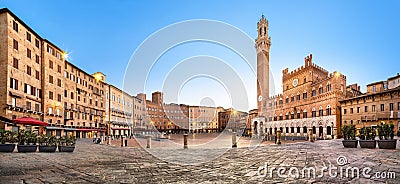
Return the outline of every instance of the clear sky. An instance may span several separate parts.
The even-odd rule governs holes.
[[[90,73],[101,71],[107,75],[107,81],[121,88],[125,69],[133,52],[149,35],[164,27],[176,22],[194,19],[208,19],[222,21],[241,29],[251,37],[256,38],[256,24],[263,13],[269,21],[270,27],[269,33],[272,39],[271,56],[271,69],[274,75],[277,91],[281,92],[281,70],[287,67],[292,70],[303,64],[303,58],[312,52],[314,62],[331,72],[336,70],[347,76],[347,84],[358,83],[365,92],[365,84],[377,81],[384,80],[400,72],[399,56],[400,30],[400,1],[374,1],[368,0],[356,1],[319,1],[315,0],[301,1],[213,1],[133,1],[123,0],[107,1],[103,0],[81,1],[76,0],[42,1],[0,0],[0,7],[7,7],[24,21],[39,34],[70,53],[70,61]],[[187,96],[177,103],[199,104],[202,99],[192,99]],[[191,85],[198,91],[205,89],[197,86],[205,83],[205,79],[195,79]],[[155,85],[149,85],[147,93],[160,89]],[[248,94],[254,96],[249,108],[255,108],[256,100],[256,94]],[[230,106],[226,101],[214,101],[215,105]],[[184,51],[176,51],[175,55],[193,49],[189,44]],[[190,84],[181,90],[189,90]]]

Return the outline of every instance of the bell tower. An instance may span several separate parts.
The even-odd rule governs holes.
[[[265,116],[267,104],[267,100],[269,97],[269,59],[270,59],[269,55],[270,53],[271,39],[268,35],[268,22],[263,14],[257,25],[258,38],[255,41],[255,45],[257,56],[257,98],[258,116]]]

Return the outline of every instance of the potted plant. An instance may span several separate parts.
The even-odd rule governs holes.
[[[55,152],[57,148],[56,142],[57,144],[57,138],[54,136],[47,136],[43,134],[38,138],[39,146],[39,152]]]
[[[73,152],[75,148],[76,138],[75,136],[71,135],[67,136],[61,137],[58,139],[59,144],[58,147],[59,152]]]
[[[24,153],[31,152],[36,152],[37,148],[36,141],[37,143],[37,135],[31,131],[21,130],[20,130],[17,135],[18,144],[17,147],[18,152]]]
[[[360,136],[359,134],[360,141],[359,139],[360,147],[363,148],[376,148],[376,144],[375,137],[376,135],[375,130],[374,130],[370,127],[364,127],[360,129]]]
[[[382,122],[381,125],[378,126],[378,135],[380,140],[378,140],[378,147],[381,149],[396,149],[396,147],[397,139],[394,139],[394,125],[392,124],[386,124]]]
[[[0,152],[13,152],[13,151],[15,148],[15,133],[11,131],[1,130],[0,131]]]
[[[356,139],[355,134],[355,130],[356,130],[354,125],[345,125],[341,127],[341,131],[344,139],[342,142],[343,146],[346,148],[357,148],[358,142]]]

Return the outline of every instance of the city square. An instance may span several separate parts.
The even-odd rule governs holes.
[[[397,24],[399,2],[334,2],[300,1],[287,4],[257,0],[253,2],[164,2],[160,3],[127,1],[90,3],[77,1],[53,3],[39,1],[31,4],[7,0],[0,4],[0,183],[249,183],[400,183],[400,151],[400,72],[397,50],[400,37],[396,31],[400,29]]]
[[[143,147],[121,147],[117,144],[112,146],[95,144],[90,139],[83,139],[77,142],[77,147],[74,153],[36,153],[26,154],[10,153],[2,154],[3,160],[0,169],[0,181],[7,181],[7,183],[258,183],[262,182],[273,183],[344,183],[348,182],[357,183],[398,183],[400,168],[398,159],[400,153],[396,150],[363,149],[359,148],[349,149],[343,148],[340,140],[323,140],[312,143],[308,142],[287,143],[280,145],[271,144],[254,147],[242,147],[226,149],[222,155],[214,158],[208,162],[191,165],[185,164],[175,164],[167,162],[148,153]],[[372,170],[370,174],[377,172],[392,172],[397,173],[396,178],[365,178],[360,174],[360,178],[342,177],[330,177],[326,171],[323,177],[318,177],[319,171],[315,177],[293,178],[278,177],[277,172],[273,173],[273,177],[268,176],[261,176],[257,174],[259,167],[264,167],[264,163],[268,163],[270,167],[296,167],[300,168],[308,166],[322,167],[330,162],[338,167],[336,159],[340,156],[344,156],[348,162],[346,166],[363,168],[369,166]],[[197,159],[211,155],[223,148],[193,148],[185,149],[181,148],[151,148],[168,155],[174,152],[183,157],[193,157]]]

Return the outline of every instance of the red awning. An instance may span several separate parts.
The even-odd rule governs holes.
[[[130,130],[130,128],[121,128],[115,127],[111,127],[112,130]]]
[[[21,117],[23,118],[18,118],[13,120],[14,123],[19,124],[29,125],[40,126],[48,126],[48,123],[43,122],[39,120],[34,119],[30,117]]]

